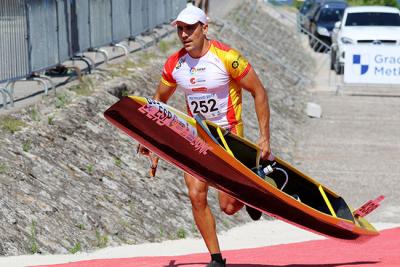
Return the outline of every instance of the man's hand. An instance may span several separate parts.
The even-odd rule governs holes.
[[[160,81],[160,82],[156,91],[153,97],[153,99],[160,102],[167,103],[168,99],[171,97],[174,92],[176,88],[176,84],[175,86],[169,86]],[[157,167],[159,158],[155,153],[153,153],[145,147],[143,145],[139,144],[137,148],[137,153],[148,157],[150,160],[151,165],[150,174],[151,177],[154,177],[156,172]]]
[[[240,86],[250,92],[254,98],[255,109],[257,116],[260,132],[259,131],[260,137],[258,141],[258,145],[261,149],[261,158],[265,160],[269,160],[274,157],[271,155],[270,142],[270,130],[269,126],[270,118],[270,111],[267,91],[266,91],[256,73],[252,67],[247,74],[239,81]]]
[[[266,138],[260,137],[258,141],[258,146],[260,147],[261,151],[261,158],[265,160],[269,160],[272,156],[271,152],[270,143],[268,139]]]
[[[137,149],[137,153],[141,153],[140,154],[145,156],[149,156],[150,152],[147,148],[140,144],[138,144]]]
[[[158,164],[159,158],[156,154],[152,153],[152,152],[142,145],[139,144],[137,148],[137,153],[139,153],[142,155],[146,156],[150,159],[151,167],[149,173],[151,177],[153,177],[155,176]]]

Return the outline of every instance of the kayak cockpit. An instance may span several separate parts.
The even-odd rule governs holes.
[[[231,133],[208,121],[200,120],[203,128],[207,127],[207,131],[214,141],[224,148],[230,154],[248,168],[254,171],[256,168],[263,168],[269,165],[273,165],[273,169],[283,171],[273,171],[266,176],[273,180],[277,188],[283,192],[293,197],[304,204],[314,209],[331,216],[340,218],[355,222],[353,214],[343,198],[319,184],[309,177],[295,169],[291,167],[283,161],[277,158],[273,161],[265,160],[260,160],[260,149],[254,144],[245,139]],[[198,124],[200,119],[196,118]],[[264,179],[266,177],[260,177]]]

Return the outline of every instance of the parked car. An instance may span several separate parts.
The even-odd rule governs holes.
[[[298,13],[297,16],[297,22],[298,28],[302,33],[304,28],[305,29],[304,25],[306,21],[308,18],[307,16],[310,11],[312,10],[322,2],[322,0],[305,0],[300,8]]]
[[[324,43],[328,48],[331,44],[331,34],[335,24],[338,21],[340,21],[343,15],[344,11],[348,5],[346,2],[340,1],[324,1],[315,11],[314,16],[310,17],[309,21],[308,30],[313,36],[310,37],[310,44],[315,50],[319,50],[320,43],[314,45],[314,42],[318,39]],[[316,37],[317,39],[313,38]]]
[[[400,45],[400,13],[399,9],[393,7],[379,6],[359,6],[355,7],[348,7],[345,11],[342,20],[336,23],[331,37],[332,41],[331,52],[331,60],[330,67],[335,70],[337,74],[343,74],[344,70],[345,47],[348,45],[379,45],[383,44],[388,45]]]

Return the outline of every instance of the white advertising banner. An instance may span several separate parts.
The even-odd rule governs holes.
[[[361,83],[384,84],[400,84],[400,46],[394,45],[387,46],[387,45],[355,45],[351,46],[347,46],[345,50],[344,79],[344,83]]]

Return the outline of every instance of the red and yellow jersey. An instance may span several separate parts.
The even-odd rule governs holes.
[[[200,113],[209,120],[237,134],[242,135],[243,131],[243,125],[241,117],[242,105],[242,91],[237,82],[244,77],[251,68],[249,62],[237,51],[222,43],[212,40],[208,53],[199,58],[192,58],[183,48],[168,58],[164,66],[161,82],[170,87],[177,87],[178,90],[182,90],[185,94],[188,113],[192,116],[195,114]]]

